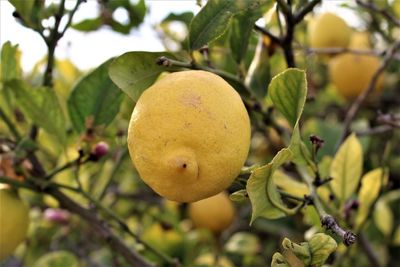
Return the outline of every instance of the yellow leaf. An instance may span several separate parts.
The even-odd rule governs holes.
[[[330,171],[330,175],[333,179],[331,185],[333,191],[339,200],[341,204],[353,194],[357,188],[359,183],[362,171],[363,156],[362,149],[361,145],[355,134],[351,134],[340,147],[333,160],[331,166]]]
[[[295,180],[283,172],[283,171],[278,170],[273,174],[274,183],[283,190],[288,193],[295,196],[300,197],[304,197],[304,195],[308,195],[309,194],[309,190],[306,184],[303,183]]]
[[[386,237],[391,235],[390,234],[392,233],[393,225],[393,214],[387,203],[381,199],[375,204],[374,211],[373,215],[374,221],[377,227]]]
[[[400,226],[398,226],[395,232],[393,240],[393,244],[397,246],[400,246]]]
[[[368,215],[371,206],[377,198],[379,194],[382,185],[382,181],[384,178],[384,172],[382,168],[378,168],[371,171],[364,175],[361,181],[361,187],[359,193],[358,199],[360,204],[357,215],[355,223],[356,229],[364,222]]]

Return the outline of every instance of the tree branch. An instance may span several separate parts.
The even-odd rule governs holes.
[[[352,121],[363,103],[371,92],[373,91],[375,87],[379,77],[387,67],[392,59],[395,53],[400,47],[400,39],[393,44],[393,45],[387,52],[380,66],[377,70],[372,77],[370,82],[368,86],[357,98],[353,103],[347,112],[344,122],[344,128],[336,148],[340,147],[341,142],[342,143],[349,133],[350,126]]]
[[[387,9],[380,8],[377,6],[372,2],[367,3],[361,0],[356,0],[356,3],[360,6],[371,11],[375,12],[380,14],[388,20],[388,22],[391,22],[397,26],[400,27],[400,20],[396,18],[396,17],[389,13]]]
[[[312,1],[307,3],[302,9],[298,11],[294,17],[294,20],[296,24],[302,21],[307,14],[312,11],[314,7],[322,1],[323,0],[314,0]]]
[[[270,38],[272,42],[274,42],[278,44],[279,45],[281,45],[282,41],[279,37],[276,36],[266,29],[255,24],[254,27],[255,30],[260,32],[264,35]]]

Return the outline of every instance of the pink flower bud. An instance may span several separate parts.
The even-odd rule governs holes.
[[[65,210],[52,208],[47,208],[44,212],[44,218],[49,221],[52,222],[61,224],[65,224],[69,222],[71,216],[69,212]]]

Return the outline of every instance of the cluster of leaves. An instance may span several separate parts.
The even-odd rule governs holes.
[[[391,89],[382,95],[381,101],[368,104],[352,127],[353,132],[341,145],[342,122],[346,109],[346,102],[338,96],[327,79],[325,66],[318,57],[299,55],[297,68],[286,68],[285,57],[274,41],[254,31],[254,23],[267,12],[266,26],[274,30],[282,27],[281,12],[271,0],[209,0],[196,16],[189,12],[168,15],[158,26],[167,45],[173,43],[176,51],[157,52],[133,51],[107,61],[85,75],[67,60],[56,60],[52,73],[54,84],[41,83],[42,71],[49,59],[39,62],[28,75],[23,75],[20,65],[20,52],[17,45],[6,42],[1,49],[1,116],[4,121],[0,126],[0,140],[3,145],[1,159],[11,159],[13,170],[27,180],[35,174],[30,155],[35,154],[46,170],[51,170],[47,176],[70,198],[85,206],[94,206],[131,248],[161,266],[172,266],[171,257],[175,257],[185,266],[196,266],[196,258],[199,254],[220,252],[240,266],[292,266],[322,266],[326,261],[344,266],[366,266],[372,257],[366,246],[372,247],[378,255],[378,264],[395,266],[400,261],[394,250],[400,245],[400,212],[397,207],[400,203],[399,183],[400,163],[398,158],[400,138],[390,131],[378,137],[358,134],[369,130],[376,125],[373,111],[398,112],[398,102],[392,100],[399,93]],[[182,71],[186,69],[200,69],[216,73],[232,85],[240,94],[251,116],[253,134],[248,166],[229,189],[238,209],[237,225],[217,240],[225,245],[215,245],[216,239],[208,233],[191,229],[182,207],[163,201],[141,182],[127,155],[125,136],[132,108],[142,93],[165,72]],[[27,266],[53,266],[59,262],[70,262],[69,267],[83,264],[105,266],[125,264],[124,258],[98,237],[86,240],[96,232],[77,214],[65,220],[55,220],[45,216],[49,208],[58,209],[61,203],[43,193],[20,190],[21,196],[30,202],[33,221],[28,243],[17,252]],[[127,34],[144,20],[146,9],[144,0],[133,5],[129,0],[100,1],[98,18],[84,20],[70,26],[79,31],[94,31],[105,25],[118,32]],[[27,1],[11,1],[22,24],[39,32],[43,31],[41,21],[58,14],[60,5],[45,6],[43,1]],[[329,214],[333,215],[339,225],[360,237],[360,242],[349,248],[342,244],[343,236],[325,229],[321,223]],[[162,242],[171,239],[170,245],[161,245],[150,237],[148,241],[155,251],[129,233],[145,238],[155,224],[163,232],[173,231],[177,236],[165,234]],[[97,161],[79,162],[93,153],[93,148],[100,139],[110,144],[110,154]],[[127,25],[116,21],[112,15],[118,8],[125,9],[129,16]],[[174,22],[181,22],[189,33],[184,38],[174,35]],[[304,42],[306,24],[302,23],[296,29],[296,41]],[[380,23],[374,28],[381,37],[383,17],[370,15]],[[400,65],[397,61],[389,67],[388,75],[400,72]],[[312,133],[323,139],[325,144],[306,141]],[[299,10],[311,1],[293,1],[293,8]],[[389,27],[385,35],[394,36],[393,27]],[[56,251],[39,258],[49,250]],[[121,220],[127,223],[120,230]],[[400,86],[398,79],[391,85]],[[39,128],[38,135],[31,134]],[[307,101],[312,94],[314,101]]]

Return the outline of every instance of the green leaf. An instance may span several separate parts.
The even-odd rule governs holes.
[[[270,70],[271,72],[269,57],[269,52],[267,47],[263,43],[262,38],[260,38],[257,47],[255,54],[248,71],[246,78],[245,83],[250,89],[256,97],[262,100],[267,93],[267,89],[271,79],[271,75]]]
[[[381,199],[376,202],[373,212],[373,217],[375,224],[379,230],[383,233],[385,237],[390,237],[391,234],[393,229],[394,220],[394,216],[387,202]]]
[[[275,254],[274,252],[271,263],[271,267],[291,267],[291,265],[287,262],[285,258],[281,253],[277,252]]]
[[[302,113],[306,98],[307,92],[307,86],[306,75],[303,70],[296,69],[288,69],[275,76],[272,80],[268,88],[268,93],[274,105],[284,116],[288,121],[293,128],[296,125]]]
[[[255,16],[252,12],[244,12],[239,14],[232,19],[232,24],[230,34],[230,47],[234,58],[237,63],[240,63],[246,54],[251,34],[253,30],[254,25],[259,16]],[[264,89],[266,92],[266,85]]]
[[[323,233],[317,233],[308,241],[309,247],[311,254],[311,261],[310,265],[318,267],[318,266],[322,266],[328,258],[330,254],[334,252],[337,248],[337,244],[335,240],[331,237],[330,236]]]
[[[273,178],[273,180],[276,185],[277,186],[286,192],[294,196],[300,197],[304,197],[304,195],[308,195],[309,194],[309,190],[307,185],[302,182],[295,180],[291,177],[284,173],[283,171],[278,170],[274,173]]]
[[[357,216],[355,222],[355,228],[357,229],[364,222],[368,215],[370,209],[372,205],[378,197],[382,186],[382,182],[384,178],[385,173],[382,168],[378,168],[369,172],[362,177],[361,182],[361,187],[358,195],[359,205]]]
[[[207,43],[215,40],[224,33],[227,29],[233,16],[238,13],[244,11],[249,11],[258,9],[262,5],[271,1],[267,0],[254,0],[250,1],[246,0],[209,0],[200,11],[193,19],[190,25],[189,46],[192,51],[200,48]]]
[[[322,233],[318,233],[313,235],[311,239],[307,242],[303,242],[299,244],[293,242],[287,238],[284,239],[282,243],[283,248],[288,250],[292,252],[303,262],[305,266],[309,266],[318,267],[323,265],[331,253],[335,251],[337,247],[337,243],[333,238],[328,235]]]
[[[20,78],[21,76],[22,71],[20,66],[19,61],[20,54],[18,49],[18,45],[12,46],[11,42],[9,41],[8,41],[3,44],[1,51],[1,67],[0,80],[4,82]]]
[[[178,21],[182,22],[187,26],[189,27],[190,23],[194,16],[192,12],[183,12],[183,13],[176,14],[178,13],[170,13],[167,17],[163,19],[161,23],[168,23],[174,21]]]
[[[82,132],[85,128],[85,123],[89,117],[93,122],[92,126],[107,125],[112,121],[117,114],[123,98],[123,95],[110,79],[108,75],[108,68],[111,62],[110,60],[101,65],[96,69],[85,76],[74,86],[67,102],[69,114],[73,125],[77,132]]]
[[[319,161],[326,155],[334,156],[335,152],[335,147],[340,137],[342,130],[342,126],[338,123],[334,121],[329,121],[313,118],[306,120],[302,127],[302,131],[304,139],[308,139],[310,135],[316,135],[320,137],[324,140],[324,144],[322,148],[318,152],[317,156]],[[311,142],[307,142],[307,146],[310,150],[312,145]]]
[[[247,199],[248,199],[247,191],[244,189],[231,193],[229,197],[232,201],[237,202],[241,202]]]
[[[298,124],[296,124],[294,128],[290,143],[289,145],[289,149],[293,152],[293,162],[299,165],[308,165],[312,166],[315,165],[312,160],[312,156],[310,151],[306,145],[304,143],[301,138],[300,130]]]
[[[278,152],[278,153],[271,162],[253,171],[247,183],[246,189],[248,193],[253,209],[252,216],[250,224],[252,224],[256,218],[261,217],[272,219],[279,218],[285,216],[287,212],[291,213],[284,205],[277,190],[276,186],[273,182],[273,175],[277,168],[279,168],[282,164],[291,159],[292,155],[291,151],[285,148]]]
[[[103,23],[101,17],[96,18],[86,19],[85,19],[77,23],[72,25],[71,27],[76,30],[86,32],[94,31],[98,29],[102,26]]]
[[[33,267],[52,267],[56,266],[69,267],[77,267],[79,266],[78,261],[75,255],[67,251],[54,251],[56,252],[51,252],[46,254],[38,259],[34,264]]]
[[[9,0],[9,1],[14,7],[18,13],[25,23],[29,23],[31,18],[32,10],[34,6],[35,2],[35,0],[23,0],[25,1],[17,0]]]
[[[18,107],[22,109],[23,113],[37,125],[44,129],[47,133],[57,136],[60,142],[64,142],[66,137],[65,118],[60,105],[53,89],[43,87],[39,88],[31,88],[20,80],[13,80],[7,83],[12,89],[16,99]]]
[[[237,254],[246,256],[247,255],[253,255],[257,254],[260,250],[260,242],[257,236],[251,233],[247,232],[237,232],[226,242],[225,246],[225,250],[229,253]]]
[[[332,162],[330,171],[330,175],[333,179],[331,182],[331,186],[334,193],[337,197],[341,204],[342,204],[354,193],[357,188],[362,174],[363,154],[361,145],[355,134],[351,134],[340,147],[334,158]]]
[[[111,64],[109,70],[109,75],[113,82],[125,93],[136,102],[144,91],[155,82],[158,76],[165,71],[175,71],[179,69],[170,67],[167,70],[166,67],[157,65],[156,61],[159,57],[164,56],[172,59],[176,58],[172,54],[165,52],[128,52],[116,58]]]

